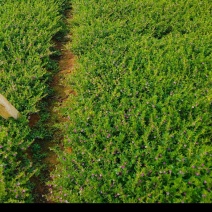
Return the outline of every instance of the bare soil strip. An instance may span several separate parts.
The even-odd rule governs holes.
[[[53,96],[47,100],[49,118],[47,121],[47,125],[51,128],[54,124],[64,122],[68,120],[61,115],[59,111],[62,106],[65,102],[69,95],[74,94],[74,92],[68,85],[67,79],[69,74],[71,73],[74,67],[74,55],[65,47],[68,42],[69,44],[71,35],[67,34],[61,41],[55,41],[55,47],[61,54],[56,60],[59,66],[59,72],[55,74],[52,81],[50,85],[54,92]],[[43,161],[41,162],[47,166],[47,171],[43,174],[45,179],[46,180],[42,180],[37,177],[33,177],[32,182],[34,182],[36,186],[35,191],[34,189],[35,201],[37,203],[51,203],[51,201],[46,199],[44,195],[48,195],[49,189],[45,184],[49,179],[51,171],[52,171],[57,163],[57,157],[55,153],[49,149],[57,144],[62,148],[62,142],[63,137],[62,133],[57,129],[54,133],[53,140],[51,141],[40,140],[36,141],[42,148],[42,153],[47,154]],[[29,124],[32,128],[40,118],[38,114],[31,115]],[[71,19],[71,10],[67,10],[65,14],[66,20],[66,24],[68,24],[68,20]]]

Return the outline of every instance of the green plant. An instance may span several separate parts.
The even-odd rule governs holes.
[[[52,189],[51,199],[56,202],[125,203],[154,203],[158,202],[169,203],[196,203],[211,202],[212,198],[211,191],[211,157],[212,149],[210,144],[211,136],[211,102],[208,97],[211,92],[211,86],[210,82],[212,65],[211,58],[211,6],[210,1],[162,1],[145,0],[95,1],[72,0],[73,18],[71,22],[72,39],[71,48],[78,59],[78,65],[70,80],[70,85],[75,91],[77,95],[70,96],[68,105],[60,110],[71,120],[60,125],[64,135],[64,150],[55,150],[58,156],[59,163],[51,175],[52,179],[47,183]],[[65,149],[72,149],[71,153]]]

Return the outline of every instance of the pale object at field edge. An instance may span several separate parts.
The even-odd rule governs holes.
[[[0,116],[1,116],[6,119],[10,118],[8,117],[14,117],[12,118],[17,119],[20,115],[19,111],[2,95],[0,93]]]

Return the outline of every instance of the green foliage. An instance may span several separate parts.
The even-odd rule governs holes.
[[[15,202],[33,202],[32,192],[32,188],[30,180],[33,175],[40,172],[32,163],[29,153],[29,149],[35,138],[41,138],[45,136],[45,129],[36,128],[32,129],[29,126],[29,119],[31,114],[42,110],[40,102],[44,97],[48,95],[48,89],[47,82],[55,65],[50,61],[49,57],[52,53],[50,49],[53,45],[52,38],[61,30],[60,23],[62,17],[60,13],[63,6],[68,1],[62,0],[37,0],[33,1],[25,0],[9,0],[5,1],[0,1],[0,69],[0,92],[19,110],[22,115],[20,119],[16,120],[11,119],[7,120],[0,118],[0,162],[1,160],[0,175],[1,184],[0,191],[0,202],[8,203]],[[42,121],[45,118],[41,117]]]
[[[3,165],[1,161],[0,163],[0,202],[3,202],[4,198],[6,194],[5,189],[5,183],[3,173]]]
[[[72,49],[78,57],[78,65],[69,83],[78,95],[70,97],[68,106],[62,109],[64,115],[68,117],[71,121],[60,126],[64,133],[64,149],[72,147],[72,153],[56,149],[60,163],[52,174],[52,181],[48,182],[53,194],[50,198],[56,202],[96,202],[125,203],[129,202],[154,203],[158,202],[171,203],[203,203],[212,201],[211,186],[212,188],[211,159],[212,154],[211,139],[211,76],[212,63],[211,56],[212,20],[211,12],[212,6],[209,0],[203,1],[196,0],[178,1],[129,0],[111,1],[106,0],[96,1],[73,0],[72,41]]]

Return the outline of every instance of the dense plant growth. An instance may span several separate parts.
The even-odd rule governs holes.
[[[64,150],[56,149],[60,163],[52,174],[52,180],[48,182],[52,194],[49,198],[56,202],[117,202],[121,203],[154,202],[174,203],[187,202],[212,202],[211,158],[212,154],[211,139],[211,72],[212,66],[211,53],[212,27],[211,2],[207,0],[202,1],[196,0],[163,1],[142,0],[105,0],[97,1],[73,0],[72,41],[71,48],[78,57],[78,65],[70,80],[70,84],[77,94],[70,96],[68,106],[62,109],[64,115],[69,117],[70,121],[60,127],[64,132]]]
[[[33,142],[35,138],[42,138],[46,136],[45,129],[32,129],[28,126],[30,115],[37,112],[42,109],[39,102],[48,94],[47,80],[51,75],[50,71],[54,68],[50,62],[49,57],[52,53],[49,48],[53,46],[52,37],[58,35],[62,29],[61,24],[61,12],[65,4],[66,0],[35,0],[31,1],[27,0],[9,0],[5,1],[0,1],[0,78],[0,93],[4,95],[20,112],[22,116],[17,120],[11,119],[5,120],[0,116],[0,202],[33,202],[31,178],[34,174],[39,174],[40,168],[35,166],[28,156],[27,151]]]
[[[50,189],[46,199],[54,202],[131,203],[153,203],[157,202],[172,203],[200,203],[212,201],[212,177],[211,116],[212,42],[212,6],[210,0],[173,0],[169,1],[161,0],[100,0],[72,0],[73,19],[71,25],[72,42],[69,47],[77,57],[76,68],[70,79],[70,85],[77,95],[70,95],[61,111],[70,121],[54,124],[64,133],[63,148],[54,147],[59,163],[51,174],[51,179],[47,183]],[[40,115],[40,121],[32,129],[29,125],[29,119],[32,114],[43,110],[44,104],[43,100],[51,93],[48,84],[53,72],[57,71],[57,66],[50,58],[54,51],[52,38],[62,39],[66,32],[64,23],[60,20],[69,0],[0,0],[0,92],[22,113],[19,120],[0,118],[0,203],[22,202],[26,203],[35,201],[32,192],[34,186],[30,179],[34,176],[39,176],[42,168],[42,154],[41,147],[33,141],[51,136],[51,132],[47,131],[45,121],[49,116],[45,113]]]

